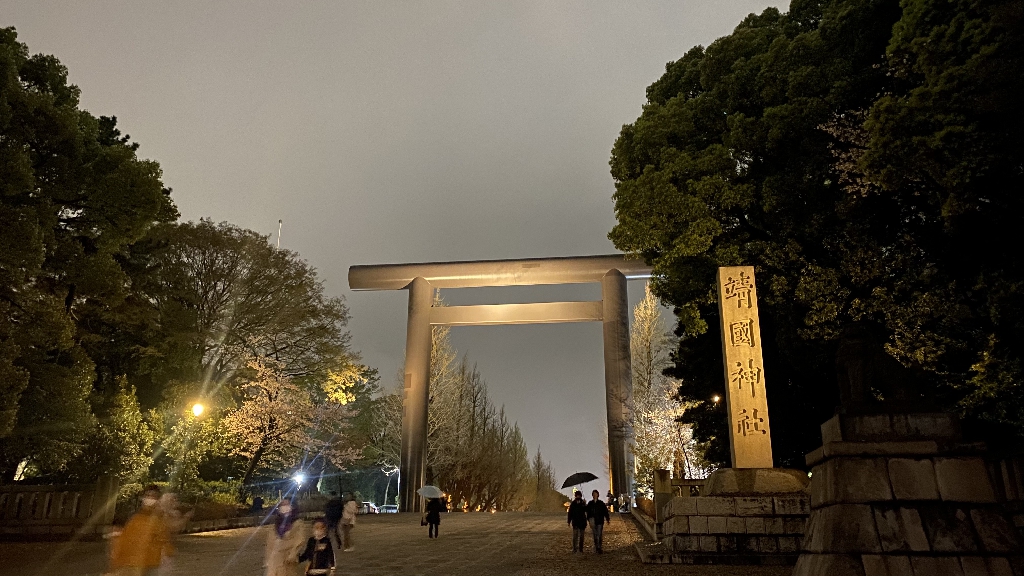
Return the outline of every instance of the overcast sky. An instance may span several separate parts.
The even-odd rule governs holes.
[[[274,235],[280,218],[284,220],[282,246],[298,252],[319,270],[329,293],[347,299],[354,345],[391,387],[404,359],[406,292],[351,292],[347,285],[347,267],[358,264],[590,255],[616,252],[606,236],[614,223],[609,154],[622,125],[636,120],[645,101],[645,89],[690,48],[729,33],[743,17],[771,5],[785,10],[789,3],[758,0],[403,1],[109,0],[2,0],[0,26],[15,26],[32,53],[53,53],[70,69],[70,80],[82,89],[82,107],[97,115],[116,115],[122,130],[141,145],[139,155],[159,161],[183,219],[213,218]],[[601,325],[587,324],[456,328],[453,344],[478,364],[493,397],[520,426],[531,452],[539,446],[561,476],[588,469],[602,477],[595,487],[606,491]],[[453,304],[600,299],[598,285],[450,291],[442,294]],[[630,282],[631,302],[643,293],[642,283]]]

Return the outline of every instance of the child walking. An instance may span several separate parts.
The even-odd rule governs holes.
[[[305,549],[299,556],[299,562],[309,561],[305,574],[310,575],[325,575],[333,573],[335,566],[335,558],[332,543],[328,534],[326,521],[316,520],[313,524],[313,536],[309,538]]]

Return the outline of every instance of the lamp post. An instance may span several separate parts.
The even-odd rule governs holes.
[[[172,478],[171,484],[176,490],[181,491],[184,489],[188,474],[188,469],[190,450],[194,441],[199,418],[205,413],[206,409],[205,405],[200,402],[195,402],[185,416],[185,421],[181,432],[183,436],[180,460],[176,474]]]

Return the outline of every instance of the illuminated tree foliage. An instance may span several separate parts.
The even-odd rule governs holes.
[[[654,470],[667,468],[676,478],[703,478],[711,471],[704,459],[702,447],[693,440],[691,426],[680,421],[687,407],[677,397],[679,382],[663,373],[672,366],[670,355],[677,345],[677,339],[666,330],[658,300],[647,285],[644,298],[633,308],[633,321],[630,328],[630,341],[633,388],[633,426],[635,442],[632,448],[636,464],[636,491],[648,498],[653,498]]]
[[[97,427],[87,440],[85,448],[70,470],[73,480],[88,484],[101,474],[113,474],[124,485],[137,483],[147,477],[149,468],[153,461],[152,455],[157,433],[152,424],[143,416],[133,388],[122,375],[118,380],[118,391],[105,406],[100,407]]]
[[[457,505],[461,503],[472,509],[488,509],[492,507],[502,510],[523,508],[532,491],[530,457],[517,424],[508,420],[502,407],[497,409],[488,398],[486,385],[480,373],[465,357],[460,362],[450,343],[448,327],[434,327],[432,338],[432,355],[428,421],[427,483],[437,485],[448,492],[453,503]],[[398,466],[400,455],[400,429],[402,408],[400,392],[394,392],[381,397],[374,407],[377,434],[367,452],[376,458],[376,463],[387,470]]]
[[[282,364],[266,357],[251,357],[247,363],[250,375],[240,386],[243,398],[238,407],[228,411],[223,420],[223,427],[231,437],[229,444],[232,455],[245,458],[246,464],[241,486],[246,490],[254,476],[263,466],[275,470],[286,470],[300,463],[320,457],[330,460],[335,466],[342,467],[357,456],[343,442],[346,421],[352,416],[347,405],[353,398],[350,394],[350,385],[343,384],[346,378],[337,378],[327,382],[320,390],[310,389],[292,378]]]
[[[695,403],[684,415],[700,441],[711,440],[709,458],[723,464],[728,460],[725,406],[709,399],[723,394],[714,277],[717,266],[751,264],[758,275],[766,375],[776,464],[798,466],[819,441],[817,427],[836,407],[834,359],[838,334],[853,321],[867,323],[885,340],[887,351],[914,372],[916,405],[959,411],[972,427],[995,427],[1006,433],[988,438],[1019,438],[1024,426],[1021,364],[1024,272],[1015,244],[1002,239],[1022,225],[1021,95],[1021,10],[1015,2],[904,0],[794,0],[785,15],[772,8],[746,18],[733,33],[668,64],[664,75],[649,87],[642,116],[624,127],[611,152],[617,221],[609,236],[620,250],[642,255],[655,269],[654,293],[675,307],[680,341],[674,360],[682,398]]]

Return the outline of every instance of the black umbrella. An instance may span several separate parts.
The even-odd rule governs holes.
[[[588,472],[577,472],[566,479],[561,488],[566,488],[572,486],[582,484],[597,479],[597,476]]]

